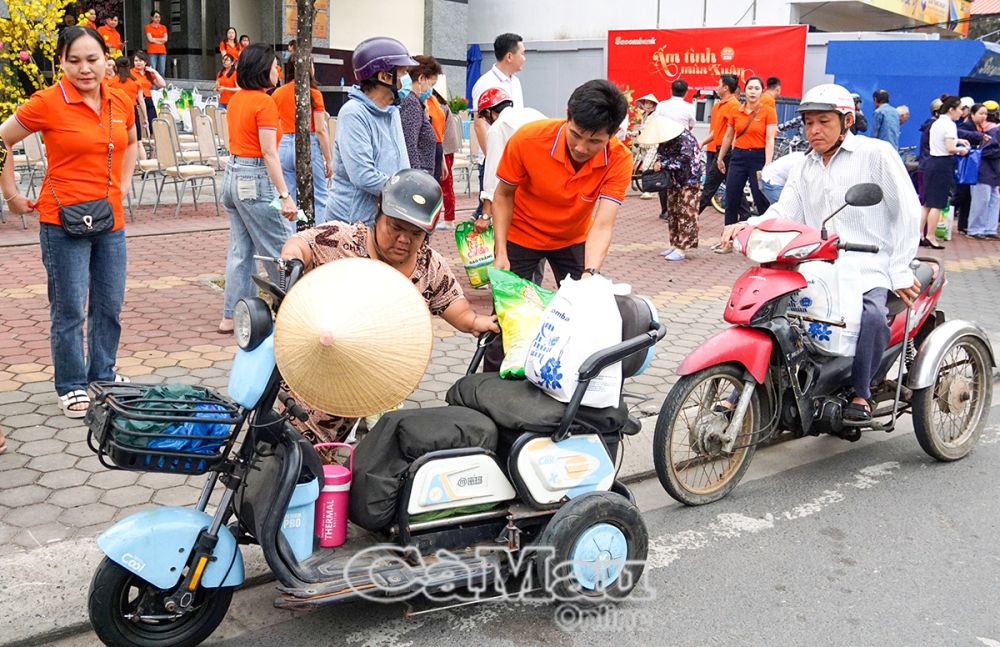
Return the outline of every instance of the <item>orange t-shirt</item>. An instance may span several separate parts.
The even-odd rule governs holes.
[[[278,137],[295,133],[295,89],[292,81],[275,90],[271,95],[277,105],[279,117],[279,126]],[[319,90],[315,88],[310,88],[311,103],[310,126],[310,132],[315,132],[315,125],[314,112],[325,112],[324,100]]]
[[[149,78],[146,73],[141,73],[135,72],[133,75],[144,97],[151,97],[152,82]]]
[[[102,37],[109,48],[113,50],[122,50],[122,41],[121,36],[116,29],[107,25],[103,25],[96,30]]]
[[[428,114],[438,143],[442,143],[446,122],[446,116],[442,109],[440,103],[433,95],[427,99],[426,104],[428,108]]]
[[[753,110],[748,109],[745,103],[730,111],[728,124],[734,126],[734,138],[733,147],[741,149],[761,149],[766,147],[766,126],[777,124],[777,116],[774,107],[761,104],[755,115]]]
[[[140,85],[132,75],[128,76],[124,82],[119,79],[118,75],[114,75],[109,82],[109,86],[123,92],[131,99],[133,103],[138,103],[138,97],[141,91]]]
[[[28,131],[41,133],[45,144],[49,170],[39,191],[36,206],[41,223],[60,225],[59,207],[52,193],[51,185],[63,206],[105,198],[108,161],[109,118],[113,145],[109,197],[114,213],[114,230],[123,227],[122,167],[130,132],[134,133],[135,115],[130,98],[123,92],[101,85],[101,110],[99,116],[83,99],[71,82],[64,80],[33,94],[14,114],[18,123]]]
[[[217,75],[217,82],[220,87],[220,91],[219,102],[221,106],[229,103],[234,95],[239,89],[237,83],[237,75],[235,71],[231,74],[227,75],[224,71],[220,71]]]
[[[229,54],[235,59],[233,60],[238,59],[241,49],[238,42],[234,45],[230,45],[227,41],[222,41],[219,45],[219,50],[222,55]]]
[[[545,119],[526,124],[516,131],[508,141],[497,170],[497,177],[507,184],[516,186],[513,215],[508,236],[510,242],[535,250],[553,250],[584,242],[589,232],[597,202],[603,198],[619,204],[624,200],[632,174],[632,157],[627,148],[614,136],[605,148],[576,170],[567,151],[565,119]]]
[[[714,139],[707,145],[707,150],[711,152],[717,152],[723,141],[728,125],[728,121],[731,111],[738,107],[739,103],[735,96],[731,95],[728,99],[716,103],[713,107],[710,118],[710,129]]]
[[[227,107],[227,121],[230,137],[230,151],[234,156],[263,158],[259,136],[259,129],[277,130],[279,126],[279,115],[277,106],[273,98],[261,90],[250,90],[242,89],[232,97]]]
[[[765,91],[762,95],[760,100],[763,105],[769,106],[772,108],[776,108],[775,98],[771,95],[766,92]]]
[[[151,36],[157,38],[161,38],[167,36],[167,29],[165,25],[161,23],[148,23],[145,28],[145,32],[147,36],[147,46],[146,50],[148,54],[166,54],[167,50],[165,44],[149,42],[148,37]]]

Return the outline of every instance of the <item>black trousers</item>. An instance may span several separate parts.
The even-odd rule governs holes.
[[[725,225],[734,224],[746,218],[739,213],[739,205],[744,193],[744,187],[749,180],[751,192],[758,214],[762,215],[771,204],[758,186],[757,172],[763,169],[765,161],[765,149],[742,149],[736,148],[732,153],[731,158],[727,165],[726,188],[726,196],[727,202],[725,216]]]
[[[963,232],[968,230],[968,223],[971,206],[971,185],[961,184],[957,184],[955,190],[954,207],[958,224],[958,229]]]
[[[507,255],[510,265],[510,271],[520,277],[531,281],[541,261],[547,261],[552,269],[558,286],[568,276],[577,281],[583,273],[585,258],[585,242],[554,250],[535,250],[507,241]],[[499,337],[488,347],[484,357],[483,370],[487,372],[498,372],[503,359],[502,337]]]
[[[713,197],[716,193],[726,177],[718,168],[716,163],[717,157],[717,152],[707,152],[707,167],[706,181],[703,187],[699,203],[698,211],[699,215],[710,205]],[[739,207],[740,220],[745,220],[750,215],[749,205],[741,191]],[[731,151],[725,158],[727,168],[731,161]]]

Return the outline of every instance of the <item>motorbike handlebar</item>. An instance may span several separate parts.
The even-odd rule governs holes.
[[[291,395],[282,395],[280,399],[289,415],[303,422],[307,421],[309,417],[307,412],[299,405]]]
[[[838,249],[845,251],[867,253],[877,254],[880,250],[879,246],[875,245],[866,244],[850,243],[841,241],[837,244]]]

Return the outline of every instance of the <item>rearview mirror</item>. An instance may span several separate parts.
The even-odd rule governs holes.
[[[856,207],[864,207],[873,206],[879,203],[883,200],[883,192],[880,186],[874,183],[859,183],[849,188],[845,196],[845,201],[848,205]]]

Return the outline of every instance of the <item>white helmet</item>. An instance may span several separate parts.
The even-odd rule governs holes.
[[[850,114],[854,116],[855,103],[850,92],[845,88],[836,84],[822,84],[812,88],[806,92],[796,112],[800,113],[816,111],[835,111],[842,115]]]

